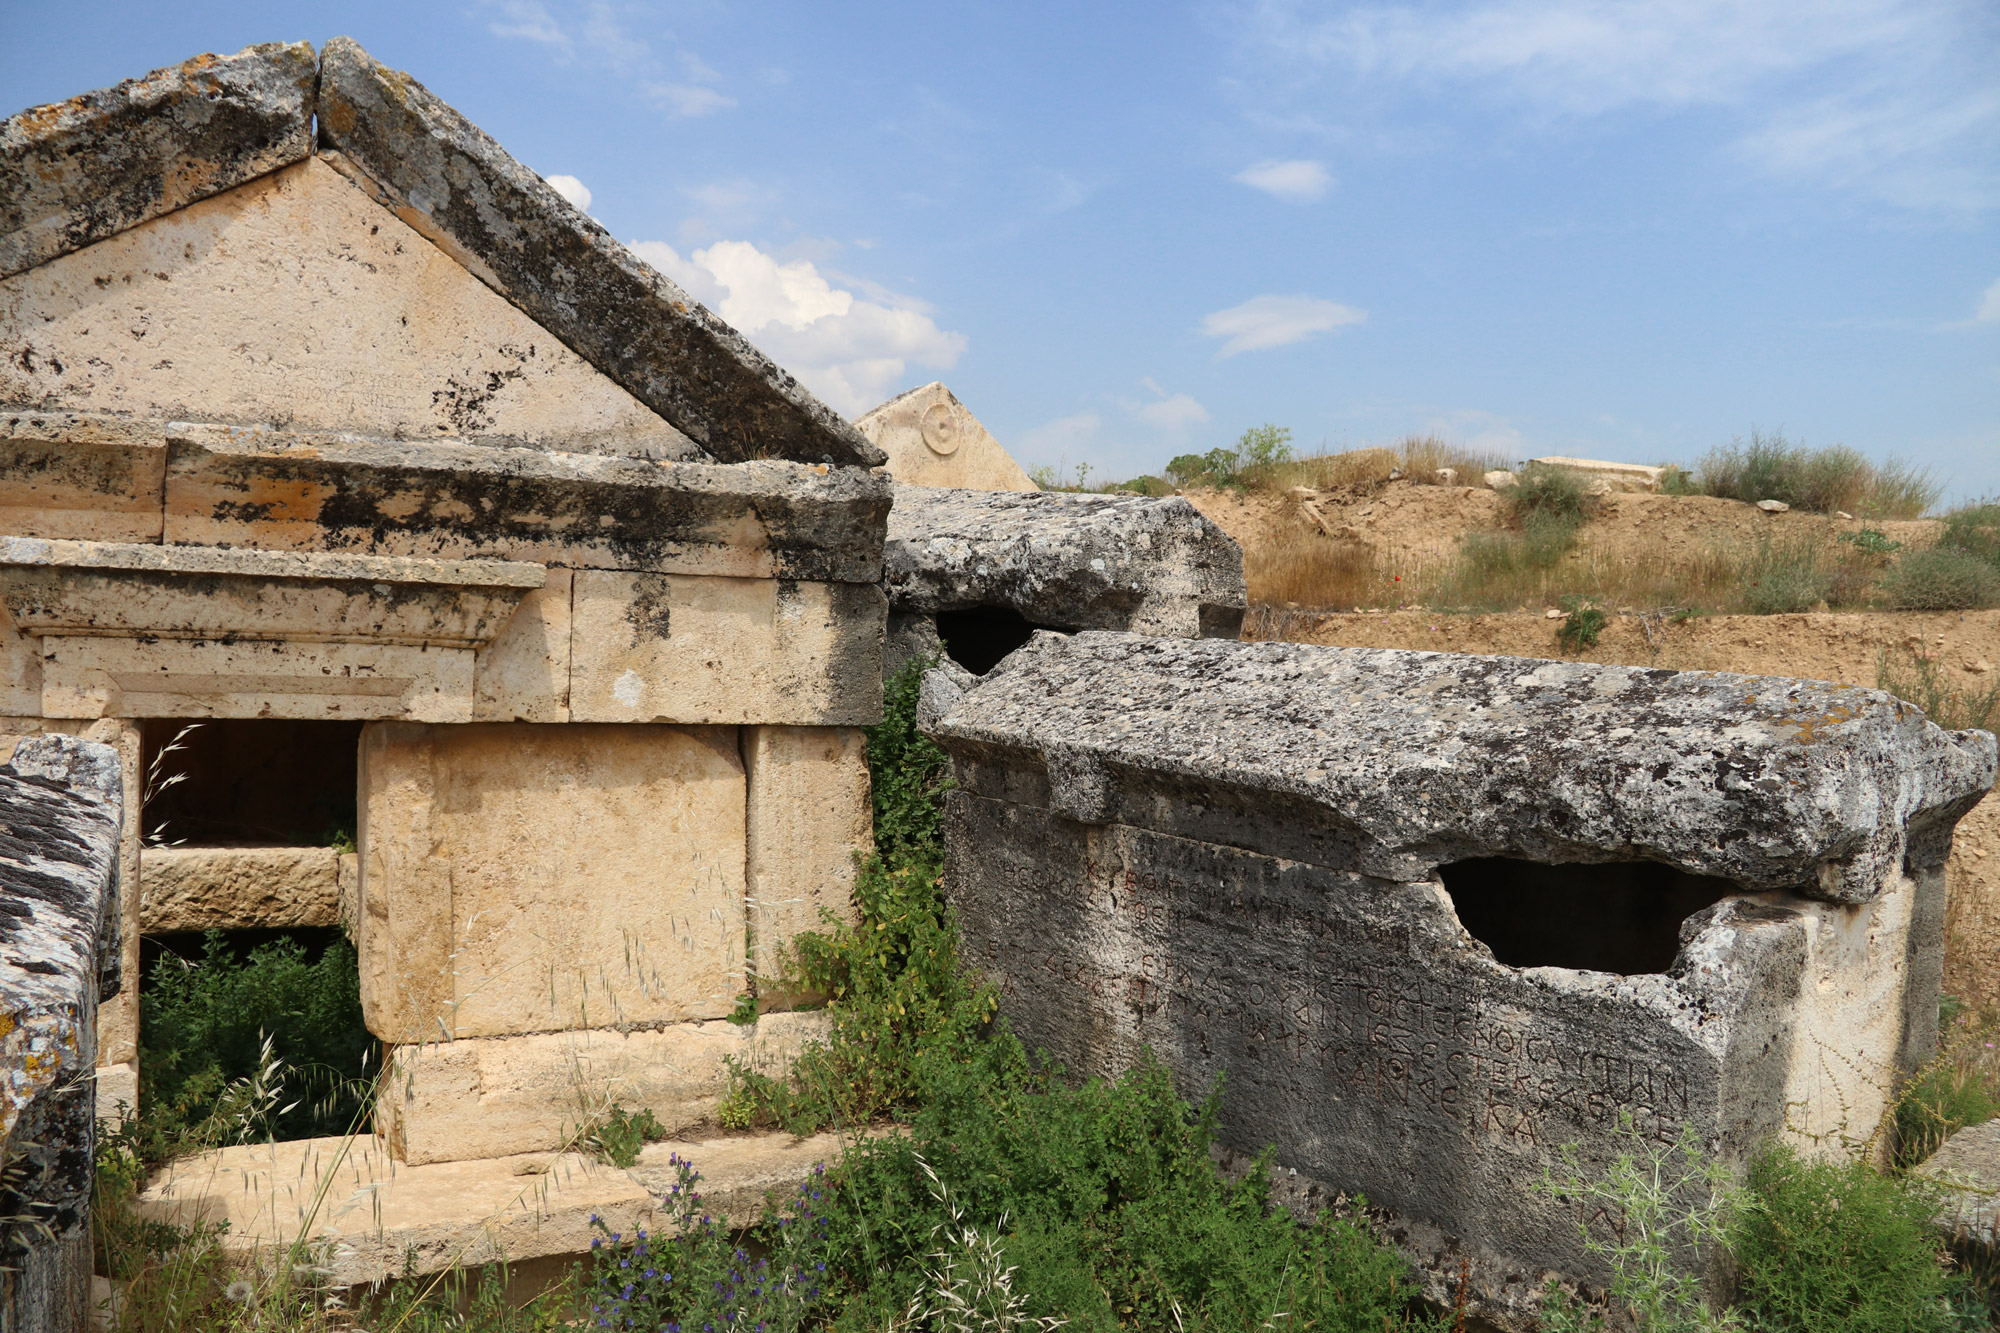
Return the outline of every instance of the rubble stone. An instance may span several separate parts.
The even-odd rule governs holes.
[[[1067,629],[1115,629],[1184,637],[1237,635],[1247,603],[1240,548],[1183,498],[938,489],[898,485],[883,558],[890,602],[897,613],[928,615],[974,607],[1006,607],[1035,625]]]
[[[141,927],[145,934],[216,929],[275,928],[332,926],[339,922],[339,852],[331,847],[152,847],[141,849]]]
[[[2000,1118],[1957,1130],[1932,1156],[1915,1169],[1916,1173],[1947,1185],[1947,1206],[1943,1220],[1949,1231],[1991,1252],[2000,1252]]]
[[[773,457],[811,463],[875,466],[886,460],[874,446],[737,333],[614,240],[605,230],[407,74],[389,70],[344,36],[328,42],[322,52],[318,111],[321,136],[367,174],[386,206],[723,463]]]
[[[1386,1210],[1434,1295],[1449,1300],[1461,1255],[1470,1263],[1475,1312],[1504,1328],[1525,1328],[1549,1272],[1601,1284],[1607,1272],[1576,1243],[1572,1216],[1530,1189],[1568,1143],[1594,1171],[1639,1139],[1668,1144],[1685,1129],[1729,1163],[1776,1135],[1834,1150],[1868,1140],[1897,1081],[1934,1050],[1944,911],[1942,867],[1954,821],[1993,779],[1996,742],[1984,732],[1945,733],[1884,693],[1796,681],[1499,658],[1086,633],[1041,636],[955,699],[940,678],[927,729],[951,754],[957,786],[948,799],[946,888],[959,914],[968,958],[998,983],[1014,1028],[1078,1076],[1115,1074],[1153,1051],[1191,1096],[1227,1076],[1220,1142],[1247,1154],[1274,1143],[1280,1163],[1331,1192],[1358,1191]]]
[[[32,108],[0,121],[0,277],[5,277],[281,167],[310,154],[317,62],[309,43],[259,44],[227,57],[208,55],[57,104]]]
[[[95,1130],[91,1077],[96,1061],[96,1010],[100,997],[118,985],[116,893],[124,786],[118,755],[110,747],[54,734],[17,740],[0,771],[0,1070],[0,1153],[8,1165],[0,1203],[0,1326],[25,1329],[81,1329],[88,1304],[91,1262],[89,1214]]]

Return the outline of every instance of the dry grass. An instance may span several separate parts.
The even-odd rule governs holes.
[[[1765,434],[1754,429],[1748,442],[1739,439],[1704,456],[1689,488],[1699,493],[1753,503],[1767,499],[1781,500],[1795,508],[1819,513],[1848,512],[1864,517],[1904,519],[1921,517],[1937,502],[1944,488],[1924,470],[1893,459],[1877,464],[1850,447],[1839,445],[1815,449],[1787,440],[1782,433]]]
[[[1412,435],[1404,437],[1395,447],[1399,465],[1410,479],[1418,484],[1441,484],[1440,471],[1449,467],[1456,473],[1456,485],[1476,485],[1487,471],[1516,469],[1518,462],[1498,453],[1471,449],[1465,446],[1450,443],[1433,434],[1422,436]]]

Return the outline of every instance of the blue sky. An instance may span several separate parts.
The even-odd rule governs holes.
[[[908,386],[942,377],[1025,463],[1090,464],[1095,477],[1132,475],[1270,420],[1310,447],[1357,447],[1429,430],[1517,457],[1559,452],[1646,461],[1688,460],[1755,427],[1929,465],[1959,497],[2000,492],[2000,8],[1985,0],[1481,0],[1452,4],[629,3],[51,4],[1,0],[0,103],[9,111],[111,83],[205,50],[345,33],[430,86],[537,171],[588,190],[589,210],[851,416]]]

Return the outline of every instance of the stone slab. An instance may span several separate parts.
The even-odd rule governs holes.
[[[1989,732],[1946,732],[1882,691],[1771,677],[1419,652],[1090,634],[1045,636],[951,706],[936,728],[968,790],[1005,799],[1034,799],[1085,822],[1125,822],[1401,880],[1426,879],[1440,863],[1504,854],[1548,862],[1651,859],[1758,888],[1794,888],[1839,901],[1865,901],[1908,865],[1930,869],[1947,859],[1952,826],[1994,783],[1997,744]],[[1208,810],[1195,825],[1164,824],[1170,800]],[[1416,757],[1408,766],[1385,766],[1383,755]]]
[[[181,847],[146,847],[140,852],[141,927],[144,934],[217,929],[316,927],[338,925],[340,918],[339,852],[329,847]]]
[[[87,1306],[91,1262],[89,1236],[95,1122],[91,1075],[96,1063],[96,1005],[116,974],[116,885],[124,784],[118,754],[109,747],[64,735],[21,738],[0,768],[0,1076],[0,1156],[5,1156],[11,1224],[0,1238],[0,1326],[37,1329],[75,1327],[74,1316]]]
[[[97,1007],[97,1049],[100,1066],[136,1061],[140,1014],[138,1001],[141,933],[139,896],[132,888],[139,883],[139,858],[143,833],[143,748],[140,727],[124,719],[75,720],[0,715],[0,754],[10,753],[21,738],[64,735],[106,746],[117,754],[122,772],[123,824],[120,837],[115,913],[107,923],[106,957],[107,974]]]
[[[235,718],[270,717],[310,720],[407,720],[417,722],[468,722],[473,712],[474,652],[470,649],[404,645],[209,639],[157,639],[48,635],[41,638],[42,714],[53,718],[144,717]]]
[[[886,605],[877,586],[578,570],[573,583],[570,708],[575,721],[853,726],[880,720],[880,668]]]
[[[383,436],[472,438],[497,443],[674,458],[699,455],[688,439],[365,193],[317,155],[0,281],[0,400],[40,409],[108,412],[143,417],[357,431]]]
[[[95,1118],[100,1122],[120,1123],[136,1111],[139,1100],[137,1066],[135,1062],[98,1065],[94,1072],[93,1093]]]
[[[113,542],[158,542],[162,536],[166,437],[149,424],[82,419],[70,414],[11,413],[0,417],[0,532],[19,536]]]
[[[1943,1222],[1950,1231],[1991,1251],[2000,1250],[2000,1120],[1991,1120],[1957,1130],[1931,1157],[1915,1169],[1916,1173],[1946,1185],[1948,1205]]]
[[[744,988],[745,779],[733,728],[487,723],[453,727],[384,724],[365,727],[361,747],[361,907],[358,933],[364,1010],[371,1031],[388,1042],[546,1032],[599,1025],[674,1023],[727,1016]]]
[[[600,1027],[534,1035],[442,1041],[394,1047],[376,1111],[396,1159],[413,1164],[572,1149],[610,1107],[651,1110],[670,1135],[681,1136],[709,1123],[730,1085],[728,1059],[776,1076],[788,1069],[805,1040],[823,1038],[828,1027],[823,1013],[768,1014],[747,1025],[721,1020],[621,1032]]]
[[[166,483],[166,541],[451,558],[503,558],[569,566],[866,583],[880,580],[882,535],[892,497],[888,480],[863,471],[767,460],[728,465],[659,462],[544,449],[498,448],[456,440],[394,441],[327,433],[163,423],[172,451]]]
[[[23,111],[0,122],[0,276],[13,274],[303,158],[312,151],[312,118],[318,62],[308,42],[258,44],[230,56],[204,55],[106,89]]]
[[[572,570],[550,568],[545,586],[530,591],[497,635],[478,649],[475,658],[472,721],[570,722],[569,702],[572,586]]]
[[[590,1250],[592,1214],[618,1233],[665,1225],[667,1216],[657,1205],[669,1152],[691,1157],[703,1175],[704,1200],[737,1225],[756,1218],[768,1191],[786,1192],[838,1157],[842,1141],[832,1133],[801,1139],[774,1133],[648,1147],[639,1166],[628,1173],[577,1154],[540,1154],[415,1166],[395,1162],[378,1139],[322,1139],[228,1148],[182,1160],[157,1175],[140,1197],[139,1208],[147,1217],[184,1224],[228,1220],[224,1252],[238,1263],[268,1256],[303,1236],[324,1244],[331,1286],[370,1284],[403,1273],[406,1253],[418,1275],[500,1260],[582,1257]]]
[[[19,629],[31,635],[68,634],[196,639],[228,637],[468,647],[493,639],[527,591],[544,586],[547,571],[537,564],[497,561],[459,561],[0,537],[0,595]]]
[[[888,455],[887,469],[898,483],[930,487],[1031,492],[1040,488],[956,396],[939,381],[900,394],[855,420],[857,430]]]
[[[975,607],[1007,607],[1034,625],[1066,629],[1110,629],[1186,637],[1236,637],[1247,603],[1241,549],[1183,498],[937,489],[898,484],[884,553],[886,589],[895,611],[929,614]]]
[[[805,998],[777,985],[778,960],[796,935],[826,929],[825,916],[853,922],[857,912],[853,899],[857,856],[873,848],[871,790],[864,732],[857,728],[744,727],[743,742],[748,788],[748,912],[752,976],[761,1009],[785,1008]]]
[[[882,453],[738,334],[614,240],[610,234],[407,74],[387,69],[344,36],[327,43],[321,54],[320,135],[366,174],[387,206],[723,463],[770,457],[866,467],[884,462]]]

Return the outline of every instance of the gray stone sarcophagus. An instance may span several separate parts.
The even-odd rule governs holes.
[[[1196,1097],[1224,1075],[1223,1144],[1248,1153],[1275,1144],[1279,1163],[1327,1190],[1364,1193],[1443,1295],[1467,1260],[1479,1311],[1504,1327],[1522,1324],[1551,1273],[1594,1284],[1605,1274],[1579,1242],[1576,1210],[1532,1189],[1569,1144],[1593,1170],[1640,1139],[1667,1145],[1688,1129],[1731,1164],[1773,1137],[1828,1151],[1872,1141],[1898,1079],[1934,1050],[1946,861],[1953,824],[1994,781],[1995,739],[1984,732],[1947,733],[1883,692],[1782,679],[1416,652],[1094,634],[1040,637],[955,700],[942,673],[927,681],[926,727],[953,757],[946,880],[972,960],[997,981],[1015,1030],[1080,1075],[1115,1075],[1152,1051]]]

